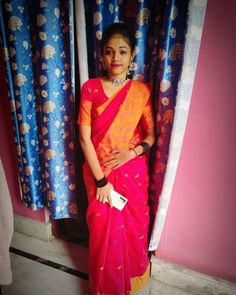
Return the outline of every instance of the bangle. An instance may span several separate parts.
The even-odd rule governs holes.
[[[134,148],[131,148],[132,152],[133,150],[136,155],[137,158],[138,156],[138,154]]]
[[[141,145],[143,148],[143,153],[142,154],[146,153],[148,150],[149,152],[150,146],[147,142],[142,141],[144,142],[142,142],[138,145]]]
[[[100,188],[106,186],[108,182],[105,176],[101,179],[100,180],[96,180],[95,178],[95,183],[97,188]]]

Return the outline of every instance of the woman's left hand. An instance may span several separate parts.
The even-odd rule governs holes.
[[[136,157],[136,155],[134,151],[133,150],[121,149],[119,150],[115,150],[108,156],[104,158],[103,163],[104,166],[110,168],[115,169],[119,167],[127,162],[132,159]]]

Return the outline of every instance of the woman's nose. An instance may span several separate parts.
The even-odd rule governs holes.
[[[115,61],[119,60],[119,58],[118,53],[114,53],[113,57],[113,61]]]

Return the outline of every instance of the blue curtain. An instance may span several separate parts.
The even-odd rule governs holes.
[[[151,175],[150,192],[151,214],[153,219],[157,211],[159,197],[162,187],[167,164],[169,145],[174,116],[175,100],[177,93],[177,87],[181,69],[185,36],[187,28],[188,4],[189,0],[159,0],[155,1],[147,0],[139,1],[130,0],[122,1],[91,1],[85,1],[87,25],[87,35],[94,38],[88,38],[88,56],[95,57],[89,59],[89,70],[90,78],[102,74],[102,70],[100,60],[100,43],[102,32],[106,26],[114,22],[125,22],[132,28],[135,33],[136,39],[136,55],[132,65],[133,79],[153,82],[153,99],[156,115],[156,132],[158,136],[157,142],[152,152],[151,159]]]
[[[9,95],[18,156],[20,179],[24,204],[35,210],[47,205],[53,218],[77,217],[77,204],[76,199],[81,183],[78,176],[76,153],[77,148],[75,127],[76,123],[76,110],[74,76],[74,57],[72,0],[63,1],[55,0],[42,1],[10,0],[0,2],[0,33],[8,79]],[[102,74],[100,59],[100,43],[102,32],[106,26],[114,22],[122,21],[129,24],[133,28],[136,38],[136,55],[132,65],[133,78],[137,80],[153,81],[153,98],[156,116],[158,140],[153,150],[151,172],[150,197],[153,216],[155,215],[166,169],[170,137],[173,123],[177,87],[181,69],[184,43],[187,26],[187,18],[188,0],[144,0],[140,1],[132,0],[118,0],[108,1],[85,1],[86,23],[89,71],[90,78]]]
[[[77,216],[77,186],[78,180],[75,163],[75,133],[76,111],[74,95],[74,52],[72,14],[72,1],[51,0],[45,1],[9,0],[0,2],[0,35],[7,74],[10,104],[17,148],[19,168],[19,174],[24,204],[34,210],[47,206],[53,219]]]

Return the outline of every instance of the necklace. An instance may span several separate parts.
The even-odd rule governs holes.
[[[113,85],[117,87],[122,86],[126,80],[126,79],[121,78],[117,77],[118,78],[114,78],[110,80]]]

